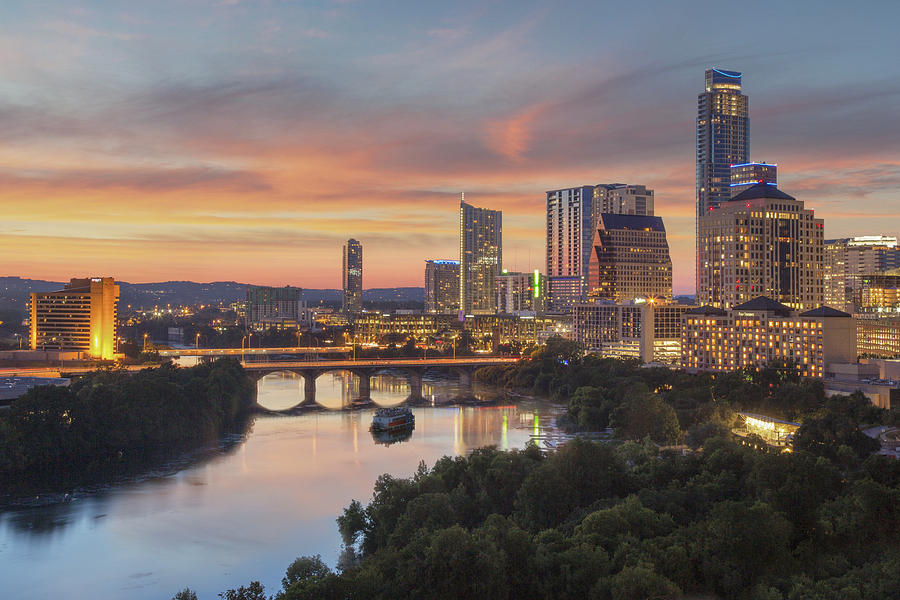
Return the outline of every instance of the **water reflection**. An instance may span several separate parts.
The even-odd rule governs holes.
[[[333,566],[341,546],[334,519],[353,498],[369,501],[375,479],[382,473],[409,477],[422,459],[430,465],[445,454],[463,454],[487,444],[507,448],[523,447],[537,433],[544,436],[557,409],[537,403],[499,406],[442,406],[414,408],[416,427],[402,443],[381,444],[369,431],[374,409],[350,411],[315,411],[297,415],[267,415],[258,417],[246,439],[230,452],[217,453],[182,470],[108,489],[102,493],[78,493],[72,502],[0,512],[0,573],[5,597],[20,599],[70,597],[73,590],[104,598],[168,598],[187,585],[196,590],[201,598],[215,598],[219,592],[260,579],[271,593],[279,587],[284,568],[299,555],[320,554]],[[300,393],[301,379],[275,376],[261,386],[270,401],[289,405]],[[384,404],[403,402],[408,393],[404,381],[385,375],[373,378],[372,390],[378,389]],[[339,407],[352,380],[338,374],[320,376],[319,395]],[[454,382],[432,381],[428,393],[442,399],[453,395]]]

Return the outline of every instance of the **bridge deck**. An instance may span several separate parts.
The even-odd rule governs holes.
[[[324,369],[345,368],[349,369],[357,368],[449,367],[458,366],[462,367],[485,366],[491,366],[516,363],[519,359],[508,357],[491,357],[489,358],[450,358],[430,359],[414,358],[392,359],[327,360],[297,361],[244,362],[243,366],[246,370],[297,369]]]

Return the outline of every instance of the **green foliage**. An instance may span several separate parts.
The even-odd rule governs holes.
[[[23,474],[71,472],[91,466],[149,454],[162,449],[195,446],[217,439],[226,430],[240,421],[252,405],[254,388],[238,362],[232,359],[221,360],[181,370],[170,365],[134,372],[115,370],[100,370],[76,380],[68,387],[43,386],[34,388],[13,403],[8,411],[0,412],[0,478]]]
[[[185,588],[185,589],[177,593],[173,596],[172,600],[198,600],[196,592],[195,592],[189,588]]]
[[[466,457],[442,457],[430,469],[422,465],[411,479],[380,476],[368,506],[354,500],[337,521],[351,559],[335,574],[316,557],[298,559],[288,569],[278,600],[312,599],[471,598],[599,598],[606,599],[706,597],[748,599],[897,597],[900,584],[896,563],[900,555],[900,466],[874,456],[852,467],[802,450],[791,454],[759,453],[718,436],[705,441],[702,451],[687,455],[660,453],[649,440],[614,446],[576,439],[544,457],[535,447],[506,453],[485,447]],[[240,588],[228,600],[252,597],[249,588]]]
[[[624,439],[641,439],[648,436],[658,444],[669,445],[678,443],[682,436],[677,417],[674,409],[649,390],[645,384],[637,382],[626,394],[626,399],[612,412],[610,423],[616,430],[617,437]]]

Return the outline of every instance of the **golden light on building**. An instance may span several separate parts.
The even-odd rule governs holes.
[[[61,291],[32,293],[29,316],[31,350],[50,350],[83,352],[92,359],[114,360],[117,349],[116,325],[117,321],[117,304],[119,297],[119,287],[112,277],[73,279]]]

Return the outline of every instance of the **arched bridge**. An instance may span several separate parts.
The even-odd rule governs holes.
[[[403,372],[409,384],[411,401],[422,399],[422,379],[425,372],[430,369],[441,369],[458,374],[462,396],[472,396],[472,375],[476,369],[487,366],[513,364],[517,362],[518,358],[492,357],[468,357],[458,358],[416,359],[412,358],[382,359],[295,361],[247,362],[242,365],[248,375],[257,380],[271,373],[284,372],[296,373],[304,378],[304,403],[310,403],[315,400],[316,390],[316,380],[321,374],[332,371],[348,371],[359,378],[359,400],[367,400],[370,395],[370,378],[380,371],[391,369]]]

